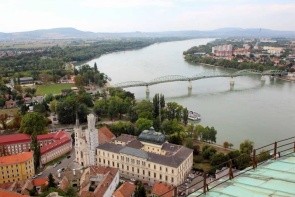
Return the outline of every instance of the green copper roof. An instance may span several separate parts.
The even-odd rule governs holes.
[[[165,137],[162,133],[158,132],[155,131],[153,127],[152,127],[148,130],[146,130],[142,131],[138,138],[138,140],[142,141],[149,142],[157,144],[163,144],[165,141]]]
[[[210,185],[209,188],[209,192],[206,193],[206,195],[200,195],[203,197],[243,197],[267,197],[271,196],[280,197],[295,197],[295,153],[291,153],[276,160],[270,160],[259,166],[254,170],[250,170],[238,176],[231,180],[225,182],[214,188],[210,190]],[[197,191],[188,196],[192,197],[199,196],[201,193],[201,191]]]

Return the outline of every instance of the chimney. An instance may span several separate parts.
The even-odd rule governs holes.
[[[77,170],[73,169],[73,175],[76,175],[76,171]]]
[[[62,177],[61,176],[61,172],[60,174],[61,170],[59,169],[57,170],[58,174],[58,178]]]

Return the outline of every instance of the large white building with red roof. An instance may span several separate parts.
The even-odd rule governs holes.
[[[44,164],[57,158],[63,155],[72,150],[72,140],[70,134],[64,131],[59,131],[53,133],[38,135],[36,140],[39,142],[41,149],[41,163]],[[28,151],[31,149],[31,136],[27,134],[12,134],[8,135],[0,135],[0,156],[12,155]]]

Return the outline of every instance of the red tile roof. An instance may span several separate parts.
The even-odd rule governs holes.
[[[103,144],[107,142],[109,142],[116,138],[116,136],[105,126],[98,129],[98,134],[99,144]]]
[[[89,192],[87,186],[82,189],[81,190],[81,197],[93,197],[91,196],[99,197],[103,197],[106,191],[118,172],[118,169],[109,167],[97,166],[89,166],[90,170],[89,172],[91,176],[100,175],[104,175],[104,177],[103,178],[94,191],[95,192]],[[88,181],[90,180],[85,180]]]
[[[41,153],[42,154],[46,153],[59,147],[69,142],[71,142],[71,137],[67,132],[63,131],[58,131],[60,132],[53,133],[42,135],[41,135],[40,139],[46,140],[44,139],[51,139],[55,141],[49,144],[45,145],[40,149]],[[38,140],[38,137],[37,138]]]
[[[47,178],[37,178],[32,180],[32,184],[37,187],[40,186],[47,185],[48,183],[48,182]]]
[[[17,143],[30,142],[31,140],[31,139],[30,135],[26,134],[10,134],[8,135],[1,135],[0,138],[0,144],[13,144]]]
[[[33,152],[21,152],[23,153],[14,154],[16,155],[4,156],[0,157],[0,165],[7,165],[11,164],[20,163],[27,161],[33,158]]]
[[[113,197],[132,197],[133,193],[134,193],[135,189],[136,188],[134,184],[129,182],[127,182],[123,183],[113,194]]]
[[[0,190],[0,197],[30,197],[28,195],[24,195],[14,192],[1,189]]]
[[[173,197],[174,195],[174,187],[170,185],[164,183],[158,182],[157,182],[153,185],[151,194],[153,194],[157,196],[169,197]],[[163,195],[164,194],[166,195]]]

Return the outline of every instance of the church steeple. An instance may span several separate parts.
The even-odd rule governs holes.
[[[76,111],[76,127],[78,128],[80,126],[79,122],[78,113]]]

